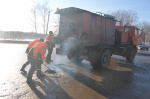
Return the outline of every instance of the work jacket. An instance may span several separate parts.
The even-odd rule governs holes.
[[[35,44],[31,49],[31,50],[28,55],[34,58],[35,59],[41,59],[42,60],[46,58],[45,53],[46,55],[46,50],[47,46],[48,46],[46,42],[39,42]]]
[[[53,35],[49,35],[46,37],[46,41],[49,41],[50,43],[48,47],[50,49],[54,48],[53,47],[53,45],[51,41],[51,37],[54,35],[52,34]]]
[[[40,40],[35,39],[35,40],[29,43],[29,50],[38,42],[40,42]]]
[[[33,46],[38,42],[40,42],[40,40],[35,39],[34,41],[30,42],[26,50],[27,55],[28,53]]]
[[[45,40],[50,42],[51,40],[51,36],[49,35],[45,38],[47,39]]]

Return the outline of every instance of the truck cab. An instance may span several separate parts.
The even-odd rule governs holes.
[[[138,46],[139,40],[140,29],[134,26],[128,26],[124,25],[126,26],[115,26],[116,29],[120,31],[122,30],[126,32],[128,34],[123,36],[122,35],[121,39],[127,38],[127,42],[132,42],[137,46]]]

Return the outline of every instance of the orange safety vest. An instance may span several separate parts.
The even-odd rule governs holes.
[[[46,55],[46,50],[47,46],[48,46],[46,42],[39,42],[34,45],[36,46],[33,46],[34,50],[33,51],[33,57],[35,57],[36,58],[39,52],[41,55],[43,60],[44,59],[46,58],[45,53]]]
[[[40,42],[40,40],[35,39],[35,40],[29,43],[29,50],[38,42]]]
[[[51,36],[54,36],[53,32],[52,34],[50,34],[46,37],[46,41],[49,41],[50,43],[51,39]]]
[[[45,38],[47,39],[45,40],[50,42],[51,40],[51,36],[49,35]]]
[[[50,42],[49,48],[51,49],[52,47],[51,40],[51,36],[49,35],[45,38],[47,39],[45,40]],[[53,35],[53,34],[52,33],[52,35]]]

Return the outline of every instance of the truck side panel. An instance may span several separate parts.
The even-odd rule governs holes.
[[[65,38],[72,35],[73,34],[77,34],[77,35],[81,40],[81,44],[82,42],[83,46],[88,46],[105,45],[103,44],[110,45],[114,45],[115,41],[115,22],[113,19],[109,18],[99,15],[95,14],[85,11],[77,11],[73,13],[60,14],[60,24],[59,33],[60,35],[65,37]],[[85,37],[82,37],[83,36]]]
[[[114,45],[115,39],[115,22],[109,19],[106,19],[106,34],[105,32],[106,36],[106,44],[113,45]]]
[[[82,13],[73,13],[69,14],[61,14],[60,19],[60,26],[59,30],[60,28],[59,33],[60,35],[67,36],[64,34],[72,34],[76,33],[76,34],[80,35],[80,34],[82,31],[82,25],[83,27],[82,22]]]
[[[96,25],[97,21],[96,23],[96,17],[91,14],[87,12],[83,12],[83,33],[86,33],[87,39],[86,38],[87,43],[86,46],[93,45],[97,45],[98,41],[97,43],[97,36],[96,29],[97,23]]]
[[[88,12],[84,12],[83,15],[83,33],[84,31],[87,35],[87,41],[89,45],[93,45],[104,44],[113,45],[115,41],[115,24],[114,20],[105,18],[101,16],[93,14]]]
[[[106,22],[105,18],[102,18],[102,33],[101,37],[102,35],[101,39],[102,37],[102,42],[99,43],[106,43],[106,33],[105,35],[106,31]]]
[[[97,31],[97,38],[98,36],[97,42],[100,42],[98,43],[102,42],[102,18],[101,17],[97,17],[97,26],[96,31],[97,29],[96,33]]]

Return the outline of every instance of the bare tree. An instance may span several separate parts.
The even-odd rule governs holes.
[[[38,3],[38,8],[39,12],[42,17],[43,21],[43,32],[45,36],[46,32],[46,19],[47,21],[46,17],[47,19],[46,15],[47,16],[50,9],[48,5],[49,3],[49,1],[47,0],[43,0],[43,3],[39,4]]]
[[[136,24],[138,21],[138,16],[136,11],[130,10],[118,10],[113,12],[112,11],[111,15],[114,16],[117,21],[119,21],[119,25],[126,25],[124,24],[132,25]]]
[[[59,30],[59,26],[60,16],[59,15],[55,15],[55,16],[51,18],[51,22],[53,23],[54,31],[55,35],[58,35]]]
[[[33,25],[34,31],[36,34],[38,29],[37,28],[37,6],[34,6],[31,10],[31,12],[33,16],[34,20],[33,18]]]
[[[143,21],[138,23],[138,27],[142,30],[146,32],[146,30],[147,32],[150,27],[150,23],[146,21]]]
[[[147,34],[147,42],[149,42],[150,44],[150,29],[149,27]]]
[[[150,42],[150,23],[146,21],[141,21],[143,22],[139,22],[137,26],[141,29],[142,33],[141,36],[142,42]]]

